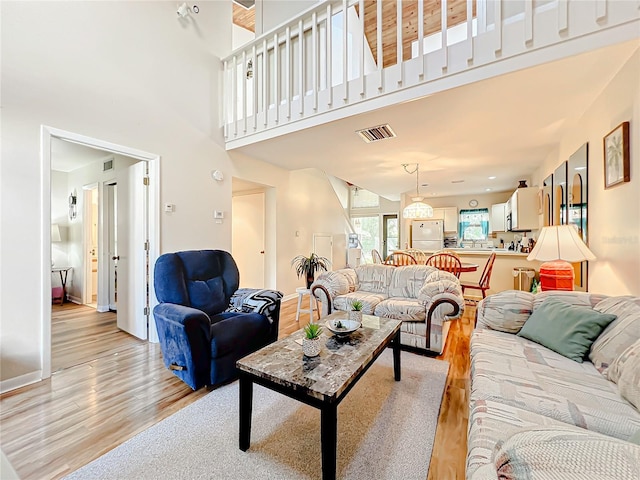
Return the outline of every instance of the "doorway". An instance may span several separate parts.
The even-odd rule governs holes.
[[[249,288],[265,288],[265,192],[254,193],[240,194],[232,196],[232,254],[240,271],[241,286]]]
[[[399,239],[398,216],[397,214],[383,214],[383,229],[382,244],[383,258],[387,258],[391,253],[399,249]]]
[[[103,289],[106,297],[105,303],[111,306],[111,295],[121,303],[124,292],[130,290],[132,306],[127,309],[123,319],[124,325],[118,320],[118,327],[139,338],[147,338],[154,343],[158,341],[154,323],[148,321],[149,313],[155,302],[155,297],[152,284],[148,284],[148,279],[153,277],[153,266],[159,254],[159,156],[101,140],[49,127],[43,126],[41,130],[41,155],[43,171],[43,180],[42,213],[44,238],[49,238],[51,229],[51,207],[53,202],[51,185],[52,169],[52,143],[59,140],[102,151],[131,158],[141,166],[136,169],[126,168],[125,181],[135,178],[141,180],[135,184],[145,186],[144,194],[147,216],[143,222],[144,228],[138,228],[139,223],[140,203],[135,196],[129,204],[133,213],[129,219],[130,225],[136,225],[136,235],[140,229],[147,240],[135,244],[141,247],[127,253],[125,261],[129,266],[127,274],[120,276],[118,293],[105,287],[110,284],[109,276],[114,274],[105,258],[110,252],[110,248],[99,248],[110,244],[108,229],[99,227],[107,224],[103,209],[98,208],[97,247],[98,266],[96,274],[97,292],[97,302],[100,303],[100,294]],[[43,303],[42,346],[42,378],[51,377],[51,308],[47,306],[51,304],[51,244],[45,240],[42,258],[42,299]],[[87,267],[78,269],[81,284],[92,284]],[[99,182],[97,187],[98,201],[105,196],[104,192],[110,190],[104,184]],[[129,285],[123,285],[122,279],[131,275]],[[114,210],[112,214],[115,220],[123,216]],[[116,207],[122,203],[113,196],[113,203]],[[145,303],[144,308],[138,308],[140,300]],[[123,234],[126,229],[116,228],[116,236],[119,229]],[[117,242],[119,247],[126,242]],[[88,295],[90,290],[85,288],[84,290]],[[115,183],[121,184],[119,177]],[[141,171],[145,177],[139,176]],[[84,212],[79,218],[84,218]],[[104,188],[101,196],[99,192]],[[88,232],[91,237],[91,228]]]
[[[275,288],[277,272],[276,257],[276,224],[275,220],[276,202],[276,192],[273,186],[257,183],[239,178],[232,177],[232,247],[231,252],[240,272],[240,286],[252,288]]]

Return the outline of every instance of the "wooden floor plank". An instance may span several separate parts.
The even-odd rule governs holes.
[[[115,313],[99,313],[88,307],[67,303],[62,306],[54,306],[52,318],[52,363],[54,373],[50,379],[0,395],[0,428],[2,435],[2,448],[22,479],[51,479],[60,478],[95,459],[142,431],[209,393],[205,388],[194,392],[164,367],[159,346],[139,340],[117,329]],[[474,308],[468,308],[463,319],[453,322],[445,351],[440,358],[451,362],[438,423],[430,470],[429,479],[447,479],[464,478],[469,374],[469,339],[473,326]],[[298,324],[295,320],[297,298],[283,303],[280,325],[280,337],[288,335],[308,322],[309,314],[302,315]]]

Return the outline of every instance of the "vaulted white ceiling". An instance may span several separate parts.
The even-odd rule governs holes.
[[[520,179],[529,177],[558,145],[566,128],[575,124],[633,53],[640,45],[640,40],[635,40],[457,88],[413,101],[350,117],[239,148],[243,153],[288,169],[316,167],[346,181],[394,200],[399,199],[402,193],[415,193],[416,178],[403,170],[402,163],[420,163],[420,174],[421,194],[428,197],[484,193],[488,187],[495,191],[513,191]],[[367,144],[356,135],[355,130],[389,123],[398,137]],[[591,151],[598,152],[598,145]]]

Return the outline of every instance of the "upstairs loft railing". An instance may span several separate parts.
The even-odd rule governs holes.
[[[507,0],[326,0],[244,46],[223,60],[224,134],[228,148],[263,139],[268,131],[288,125],[291,130],[304,127],[294,125],[320,114],[330,112],[345,116],[356,112],[338,109],[358,105],[366,111],[366,102],[466,71],[615,27],[627,26],[630,32],[639,24],[640,12],[634,0],[525,0],[518,2]],[[416,97],[426,93],[416,90]]]

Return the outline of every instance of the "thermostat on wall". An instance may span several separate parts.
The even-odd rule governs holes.
[[[222,211],[214,211],[214,218],[217,219],[223,219],[224,217],[224,212]]]

